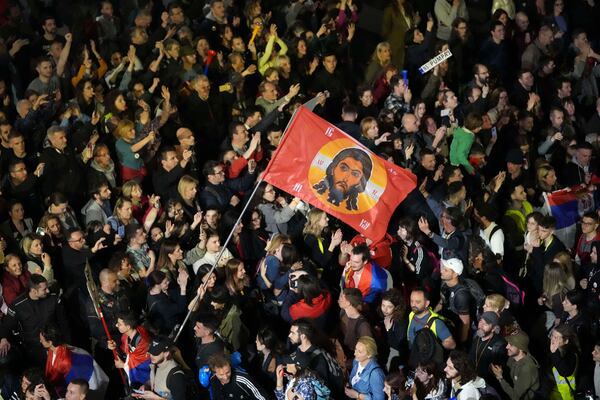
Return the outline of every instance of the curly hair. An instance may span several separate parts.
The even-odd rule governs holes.
[[[449,357],[455,369],[457,370],[460,377],[460,381],[461,385],[466,383],[476,378],[477,374],[473,364],[466,353],[457,350],[453,350],[450,354]]]

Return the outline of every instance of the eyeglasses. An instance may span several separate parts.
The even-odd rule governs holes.
[[[85,237],[83,236],[77,239],[70,239],[69,242],[83,242],[85,239]]]
[[[214,171],[213,175],[218,175],[225,174],[225,171],[224,170],[220,170],[218,171]]]

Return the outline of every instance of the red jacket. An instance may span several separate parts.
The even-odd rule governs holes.
[[[18,296],[28,290],[28,282],[31,276],[31,274],[27,269],[23,269],[22,273],[19,277],[15,277],[6,271],[3,272],[0,282],[2,286],[3,292],[3,297],[7,305],[11,305]]]
[[[310,318],[315,319],[325,314],[329,308],[331,304],[331,296],[328,291],[324,295],[322,294],[312,300],[312,306],[308,305],[303,299],[289,307],[289,311],[291,317],[294,321],[300,318]]]
[[[380,241],[376,242],[372,242],[369,246],[371,258],[375,263],[384,268],[387,269],[391,266],[392,261],[392,257],[391,244],[394,243],[394,239],[387,233]],[[356,246],[360,244],[366,244],[366,239],[362,235],[358,234],[352,239],[350,243],[352,246]]]

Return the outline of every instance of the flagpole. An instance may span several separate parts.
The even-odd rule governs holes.
[[[86,280],[86,285],[92,305],[97,316],[100,320],[107,338],[107,341],[113,341],[105,319],[101,307],[98,297],[98,291],[93,278],[90,264],[87,259],[84,271],[84,276]],[[129,387],[128,380],[121,368],[117,368],[127,395],[129,392]],[[120,359],[116,350],[117,349],[112,349],[114,360]]]
[[[214,271],[226,249],[237,227],[241,221],[253,199],[260,185],[264,180],[261,176],[250,195],[239,216],[232,228],[220,250],[213,265],[206,276],[210,276]],[[173,343],[176,343],[184,327],[189,320],[193,311],[196,307],[199,300],[199,295],[196,295],[193,300],[191,305],[182,323],[176,326],[170,336],[174,336]],[[295,118],[299,109],[298,107],[288,122],[284,131],[282,134],[282,140],[279,145],[283,145],[283,140],[292,122]],[[200,285],[205,289],[208,282],[208,278]],[[309,102],[313,101],[318,95],[309,101]]]

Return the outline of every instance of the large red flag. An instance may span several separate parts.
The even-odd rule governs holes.
[[[410,172],[377,156],[350,136],[302,106],[297,112],[286,133],[264,174],[264,180],[284,191],[291,194],[336,217],[354,228],[369,239],[378,240],[384,236],[391,216],[395,209],[416,186],[416,177]]]

